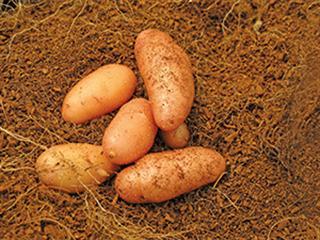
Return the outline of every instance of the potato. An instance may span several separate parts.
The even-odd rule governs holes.
[[[162,202],[176,197],[182,194],[189,192],[207,184],[211,183],[217,180],[220,175],[225,171],[226,165],[226,161],[220,154],[213,150],[201,147],[189,147],[183,149],[147,154],[134,165],[124,169],[116,176],[115,187],[117,192],[122,199],[128,202],[135,203],[153,203]]]
[[[190,138],[190,133],[187,125],[185,124],[187,123],[183,123],[176,129],[172,131],[161,131],[160,133],[162,138],[166,145],[172,148],[181,148],[186,146],[187,145]]]
[[[50,148],[41,154],[36,161],[36,170],[38,173],[41,181],[49,187],[71,193],[84,191],[86,186],[88,187],[100,184],[113,174],[118,168],[118,166],[108,161],[108,160],[103,154],[102,148],[103,147],[89,144],[72,143],[68,144],[57,145]]]
[[[124,65],[116,64],[109,64],[111,65],[106,65],[99,68],[84,78],[75,85],[65,97],[62,108],[62,116],[64,120],[74,123],[82,123],[101,116],[118,108],[128,101],[132,96],[136,86],[137,81],[135,75],[131,69]]]
[[[116,164],[127,164],[135,161],[145,155],[153,145],[157,130],[153,117],[150,104],[148,100],[142,98],[138,98],[130,101],[126,104],[122,106],[117,114],[106,129],[103,138],[103,146],[104,154],[108,157],[110,161]]]
[[[168,34],[155,29],[149,29],[140,33],[136,39],[135,48],[135,54],[139,70],[146,86],[147,93],[150,100],[155,121],[158,127],[165,131],[171,131],[179,127],[184,121],[188,115],[191,109],[194,97],[194,85],[190,60],[182,48],[178,46]]]

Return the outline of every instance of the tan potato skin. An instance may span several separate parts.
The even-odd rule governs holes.
[[[225,171],[226,165],[226,161],[220,154],[213,150],[201,147],[188,147],[188,148],[170,151],[148,154],[141,159],[134,165],[124,169],[116,176],[115,187],[117,192],[122,199],[128,202],[135,203],[153,203],[162,202],[176,197],[182,194],[189,192],[207,184],[211,183],[217,180],[220,175]]]
[[[136,77],[132,70],[125,65],[115,64],[110,64],[101,67],[91,73],[80,81],[69,91],[64,100],[62,108],[62,116],[64,120],[74,123],[82,123],[101,116],[118,108],[128,101],[133,95],[137,82]]]
[[[168,34],[155,29],[149,29],[140,33],[136,39],[135,48],[135,54],[139,70],[146,86],[147,91],[152,107],[153,113],[157,126],[164,131],[172,131],[182,124],[188,115],[191,109],[194,97],[194,83],[192,73],[192,69],[190,61],[187,55],[182,48],[178,46]]]
[[[185,124],[187,123],[183,123],[176,129],[172,131],[161,131],[161,136],[166,145],[170,147],[175,149],[178,148],[182,148],[186,146],[187,145],[190,138],[190,133],[187,125]]]
[[[147,153],[152,146],[158,129],[154,121],[150,104],[148,100],[141,98],[137,98],[130,101],[126,104],[122,106],[117,114],[106,129],[104,134],[102,146],[103,146],[104,154],[108,157],[110,161],[116,164],[127,164],[136,161]]]
[[[88,187],[97,185],[103,182],[115,172],[118,168],[118,166],[110,162],[103,155],[102,147],[89,144],[71,143],[67,144],[57,145],[50,148],[41,154],[37,159],[35,167],[41,181],[46,185],[52,188],[62,190],[66,192],[72,193],[84,191],[85,189],[84,185]]]

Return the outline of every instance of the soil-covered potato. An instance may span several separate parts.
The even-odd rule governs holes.
[[[57,145],[50,148],[41,154],[38,158],[36,164],[36,169],[39,175],[40,180],[49,187],[71,193],[84,191],[88,187],[101,184],[119,168],[109,161],[103,154],[101,146],[91,145],[92,144],[73,143],[67,144]]]
[[[191,109],[194,97],[194,85],[191,64],[189,58],[182,48],[176,44],[172,38],[168,34],[155,29],[148,29],[140,33],[136,39],[135,48],[135,54],[139,70],[146,86],[149,99],[150,99],[155,120],[159,128],[165,131],[170,131],[175,129],[184,122]]]
[[[128,202],[136,203],[161,202],[174,198],[182,194],[189,192],[207,184],[214,182],[224,171],[226,167],[226,161],[221,155],[214,150],[202,147],[188,147],[188,148],[149,154],[140,159],[136,164],[125,169],[118,174],[116,178],[115,187],[117,192],[121,198]]]

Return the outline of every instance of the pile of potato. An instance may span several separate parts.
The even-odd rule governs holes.
[[[62,116],[67,121],[79,124],[101,116],[120,108],[116,115],[105,130],[101,146],[77,143],[73,143],[54,146],[40,155],[36,163],[36,168],[42,182],[50,187],[72,193],[84,191],[91,186],[100,184],[116,172],[115,188],[120,197],[128,202],[139,203],[165,201],[215,181],[225,171],[226,163],[224,158],[214,150],[201,147],[185,147],[189,140],[190,134],[187,126],[184,122],[190,112],[194,97],[194,85],[190,60],[182,48],[178,46],[168,34],[155,29],[149,29],[140,33],[137,38],[134,49],[138,67],[146,87],[149,100],[142,98],[135,98],[130,100],[136,87],[137,79],[133,71],[126,66],[118,64],[112,64],[101,67],[77,83],[65,97],[62,108]],[[160,127],[160,134],[165,143],[172,148],[181,148],[176,150],[148,154],[157,134]]]

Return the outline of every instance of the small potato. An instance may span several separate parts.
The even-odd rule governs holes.
[[[127,164],[135,161],[145,155],[153,145],[157,130],[153,117],[150,104],[148,100],[141,98],[136,98],[121,107],[119,111],[105,131],[103,139],[103,146],[104,154],[108,157],[110,161],[116,164]]]
[[[188,115],[191,109],[194,97],[194,86],[191,63],[187,55],[182,48],[178,46],[168,34],[155,29],[148,29],[140,33],[137,38],[135,45],[135,53],[137,64],[146,87],[147,92],[150,100],[155,121],[158,127],[165,131],[171,131],[179,127],[184,121]]]
[[[148,154],[142,158],[134,165],[124,169],[116,176],[115,187],[117,192],[122,199],[128,202],[137,203],[143,203],[162,202],[176,197],[182,194],[189,192],[207,184],[211,183],[217,180],[220,175],[225,171],[226,165],[226,161],[220,154],[213,150],[201,147],[190,147],[182,149]]]
[[[187,125],[185,124],[187,123],[183,123],[176,129],[172,131],[161,131],[161,136],[166,145],[172,148],[182,148],[186,146],[187,145],[190,138],[190,133]]]
[[[118,166],[108,161],[108,160],[103,154],[101,146],[77,143],[57,145],[50,148],[40,155],[36,162],[36,169],[42,182],[52,188],[62,190],[70,193],[85,191],[85,186],[89,187],[93,185],[98,185],[103,182],[117,170]]]
[[[137,81],[135,75],[131,69],[124,65],[116,64],[110,64],[99,68],[87,76],[76,84],[65,97],[62,108],[62,116],[64,120],[74,123],[82,123],[101,116],[118,108],[128,101],[132,96],[136,86]]]

